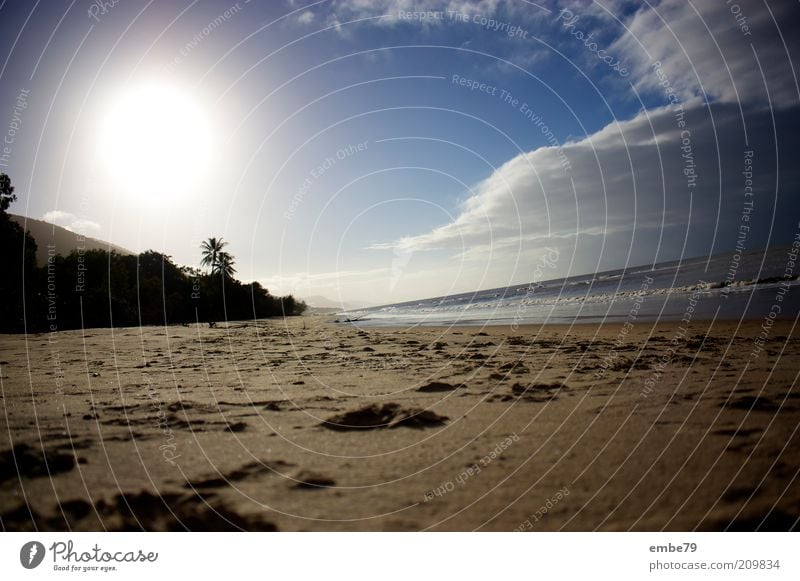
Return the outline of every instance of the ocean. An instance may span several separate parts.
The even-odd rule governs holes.
[[[740,254],[727,253],[550,280],[374,307],[337,314],[337,322],[357,322],[359,326],[402,326],[562,324],[626,321],[682,321],[721,319],[727,320],[796,318],[800,309],[800,263],[796,264],[800,245]]]

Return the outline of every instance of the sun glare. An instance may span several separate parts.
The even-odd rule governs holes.
[[[143,194],[151,193],[169,195],[185,191],[197,181],[209,161],[211,149],[211,132],[206,114],[191,95],[166,85],[148,84],[125,92],[109,111],[103,128],[102,154],[110,174],[117,183]]]

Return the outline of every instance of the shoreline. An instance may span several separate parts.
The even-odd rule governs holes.
[[[445,331],[456,329],[467,331],[493,329],[504,329],[513,332],[535,329],[564,329],[576,327],[600,327],[625,325],[626,318],[597,321],[577,320],[571,323],[557,322],[546,323],[524,322],[519,323],[499,322],[488,320],[484,324],[470,322],[445,324],[437,323],[426,324],[416,323],[408,325],[396,324],[385,324],[359,325],[362,321],[369,323],[369,319],[347,322],[335,322],[329,318],[336,315],[312,313],[287,317],[269,317],[258,319],[245,319],[218,322],[215,328],[219,330],[233,330],[261,324],[285,321],[307,321],[320,322],[335,328],[345,328],[350,327],[367,330],[410,331],[416,329],[427,331]],[[88,327],[76,329],[63,329],[38,331],[25,333],[0,333],[0,337],[35,337],[55,334],[112,330],[123,332],[133,329],[154,329],[209,328],[206,322],[198,323],[175,323],[155,325],[107,327]],[[707,326],[713,324],[728,324],[738,323],[742,326],[750,326],[757,323],[762,323],[768,316],[737,318],[719,317],[715,319],[703,316],[692,319],[688,324]],[[640,317],[633,322],[633,326],[678,326],[682,319]],[[789,316],[779,316],[771,320],[778,324],[797,323],[800,319],[799,315],[793,318]]]
[[[612,328],[622,328],[625,324],[625,320],[600,322],[578,321],[570,324],[566,323],[522,323],[517,325],[505,324],[496,324],[432,325],[415,325],[411,326],[389,325],[378,325],[364,326],[363,330],[374,331],[389,331],[400,332],[417,330],[435,332],[449,332],[453,330],[468,332],[487,332],[496,331],[495,334],[504,333],[528,333],[534,330],[559,330],[597,328],[598,330]],[[709,319],[701,318],[692,320],[688,325],[700,328],[708,328],[715,325],[736,326],[743,328],[757,327],[762,330],[764,322],[763,318],[733,319]],[[679,320],[637,320],[633,328],[675,328],[687,325]],[[800,317],[795,318],[778,318],[772,326],[796,326]],[[335,327],[348,325],[358,328],[363,328],[354,323],[341,323],[325,322]]]
[[[427,330],[440,330],[457,329],[476,330],[480,329],[506,327],[511,328],[512,324],[487,324],[483,325],[475,324],[453,325],[425,325],[407,326],[394,325],[368,326],[370,330],[386,329],[391,330],[410,330],[416,328],[421,328]],[[512,331],[536,328],[562,328],[594,326],[599,327],[624,324],[624,319],[603,322],[577,321],[571,324],[558,322],[550,323],[518,323]],[[728,324],[739,323],[745,326],[763,321],[763,317],[759,318],[733,319],[723,318],[712,319],[708,318],[693,319],[689,324],[709,325],[713,323]],[[640,326],[671,325],[677,325],[682,322],[679,320],[651,320],[639,319],[635,324]],[[793,318],[788,317],[776,319],[776,323],[788,324],[800,320],[800,316]],[[326,323],[337,326],[349,325],[358,326],[353,323],[336,323],[330,321]]]

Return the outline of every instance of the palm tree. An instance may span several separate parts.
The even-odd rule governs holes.
[[[202,255],[201,266],[210,267],[212,275],[219,270],[220,255],[224,253],[223,248],[228,244],[221,238],[212,237],[206,240],[201,243]]]
[[[217,272],[221,273],[224,279],[232,279],[237,270],[234,268],[235,260],[228,252],[220,251],[217,255]]]
[[[226,279],[232,279],[236,271],[234,267],[235,262],[233,257],[223,249],[229,244],[221,238],[211,237],[201,243],[202,257],[201,262],[201,266],[210,268],[212,280],[215,274],[219,274],[222,285],[223,303],[226,284]],[[209,327],[216,327],[216,321],[209,320]]]
[[[10,177],[4,173],[0,173],[0,214],[5,214],[9,206],[12,202],[16,201],[17,197],[14,193],[14,188],[11,184]]]

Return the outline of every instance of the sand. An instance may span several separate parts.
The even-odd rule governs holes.
[[[798,342],[792,322],[778,322],[764,333],[761,322],[693,322],[688,325],[657,323],[524,327],[388,329],[330,323],[330,317],[315,316],[206,327],[185,326],[85,330],[26,336],[1,335],[0,518],[4,530],[470,530],[787,530],[795,527],[800,510],[800,406]]]

